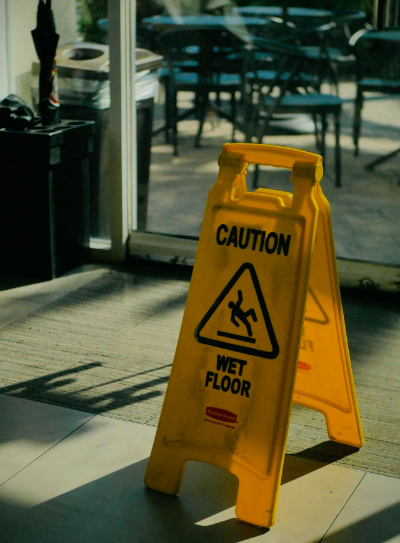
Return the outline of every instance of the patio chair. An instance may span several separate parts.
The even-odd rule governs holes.
[[[335,87],[336,94],[339,95],[339,83],[341,74],[344,69],[353,69],[357,62],[357,57],[350,41],[352,33],[365,23],[365,13],[356,10],[333,13],[329,18],[323,18],[319,22],[304,26],[304,25],[297,26],[291,21],[287,21],[277,18],[269,19],[258,35],[263,38],[275,40],[301,47],[318,65],[318,75],[320,82],[326,81]]]
[[[353,125],[354,156],[359,156],[359,140],[361,132],[361,119],[365,93],[378,93],[390,95],[400,95],[400,77],[398,56],[400,41],[400,29],[380,31],[370,30],[366,32],[359,32],[353,36],[352,40],[354,47],[360,41],[360,45],[364,50],[359,52],[360,59],[368,59],[368,67],[373,67],[373,73],[370,68],[369,73],[365,73],[366,66],[360,61],[357,80],[357,89]],[[372,167],[397,154],[400,150],[398,150],[374,161],[368,167]],[[397,40],[390,38],[390,32],[398,33]],[[386,40],[385,33],[388,35]]]
[[[364,28],[366,16],[361,10],[348,10],[340,12],[335,12],[332,16],[330,20],[320,25],[315,33],[312,27],[300,28],[282,40],[293,44],[293,39],[296,39],[296,44],[302,46],[304,51],[318,59],[320,63],[320,69],[328,82],[334,85],[337,95],[339,95],[339,84],[343,70],[357,70],[358,59],[351,38],[353,33],[360,28]],[[313,38],[313,43],[307,43],[310,38]]]
[[[312,36],[313,40],[322,41],[321,35],[329,31],[334,27],[333,23],[324,23],[306,27],[296,28],[294,24],[277,18],[270,18],[267,22],[263,30],[257,37],[264,39],[277,41],[294,45],[306,51],[311,63],[310,66],[303,66],[303,72],[294,74],[287,86],[295,89],[304,83],[305,88],[313,87],[318,92],[326,74],[326,55],[322,54],[319,48],[313,48],[302,46],[302,42],[308,43],[310,40],[306,38]],[[246,78],[250,84],[257,81],[257,86],[261,82],[266,85],[274,82],[277,76],[275,54],[269,50],[268,51],[256,49],[253,53],[253,61],[252,68],[247,71]],[[280,73],[279,80],[281,84],[288,80],[289,74],[287,70]],[[257,74],[252,70],[257,63]],[[247,36],[243,41],[247,42]]]
[[[245,101],[244,110],[246,131],[245,140],[251,142],[254,136],[261,144],[269,124],[274,116],[284,114],[310,114],[315,121],[317,146],[324,159],[325,153],[325,137],[327,126],[327,116],[331,114],[334,118],[335,136],[335,182],[337,187],[341,186],[340,118],[342,105],[342,100],[337,96],[318,92],[315,87],[308,85],[304,73],[308,77],[315,61],[314,57],[306,52],[301,48],[275,41],[252,37],[246,48],[247,53],[244,74]],[[274,61],[273,65],[276,76],[272,82],[266,83],[263,78],[258,78],[259,66],[256,56],[259,52],[270,53]],[[258,187],[258,166],[256,166],[254,177],[254,188]],[[317,130],[316,118],[321,118],[321,135]],[[247,73],[253,73],[254,77],[249,81],[247,77]],[[287,74],[283,81],[281,74]]]
[[[193,27],[192,29],[184,28],[176,28],[165,31],[158,37],[158,42],[167,64],[167,68],[164,74],[164,79],[166,91],[166,117],[167,131],[172,130],[174,156],[178,156],[178,122],[195,114],[199,122],[198,130],[195,139],[194,146],[199,147],[204,123],[211,104],[210,93],[214,92],[218,95],[225,92],[230,94],[230,113],[226,112],[221,106],[220,102],[214,102],[212,106],[220,116],[225,118],[232,122],[232,140],[234,136],[236,111],[236,92],[240,90],[242,85],[241,70],[238,65],[238,58],[231,57],[237,43],[235,36],[223,28]],[[178,108],[178,95],[180,91],[194,92],[194,107],[180,115]]]

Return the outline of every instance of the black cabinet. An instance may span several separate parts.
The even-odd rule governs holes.
[[[65,120],[53,128],[37,125],[33,129],[21,131],[0,130],[0,272],[38,278],[44,280],[57,277],[86,262],[88,257],[90,229],[90,203],[91,159],[94,143],[94,121],[69,121]]]

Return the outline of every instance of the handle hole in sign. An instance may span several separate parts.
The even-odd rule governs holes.
[[[251,165],[250,171],[248,171],[247,180],[248,190],[269,189],[293,192],[293,186],[291,182],[291,176],[292,172],[290,169],[282,168],[278,168],[271,166],[259,166],[258,177],[256,185],[254,187],[254,175],[255,165]]]
[[[234,189],[234,198],[240,198],[245,192],[249,192],[265,194],[270,194],[271,190],[276,190],[281,192],[279,199],[284,207],[291,207],[292,203],[293,189],[293,185],[291,182],[291,170],[284,168],[278,168],[271,166],[263,166],[258,179],[258,183],[254,187],[254,164],[249,164],[247,168],[237,178]],[[249,172],[250,167],[253,171]]]

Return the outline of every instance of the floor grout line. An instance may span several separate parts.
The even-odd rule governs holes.
[[[343,510],[362,482],[367,474],[367,472],[365,472],[363,476],[353,490],[348,498],[345,502],[342,507],[329,526],[318,543],[322,543],[325,537],[334,523],[337,519]]]
[[[7,483],[9,481],[16,476],[43,456],[55,447],[74,433],[81,428],[86,424],[91,421],[94,417],[98,416],[98,414],[93,414],[89,419],[84,422],[61,439],[56,443],[50,447],[36,458],[30,462],[25,466],[19,470],[5,481],[4,482],[0,484],[0,487]]]

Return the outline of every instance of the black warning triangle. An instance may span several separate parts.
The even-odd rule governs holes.
[[[279,347],[258,279],[254,266],[249,263],[245,263],[237,271],[222,291],[196,328],[194,334],[196,340],[201,343],[242,353],[262,357],[268,359],[275,359],[279,353]],[[246,271],[249,271],[252,288],[249,280],[244,285],[243,292],[239,289],[233,289]],[[242,301],[245,307],[246,301],[251,299],[259,304],[256,312],[253,307],[245,311],[241,308]],[[253,334],[252,327],[256,324],[257,328],[255,336]],[[225,316],[218,315],[222,308],[225,312]],[[241,333],[236,333],[236,327],[241,329]],[[213,326],[206,326],[211,322]],[[229,314],[230,318],[225,317]]]
[[[329,324],[329,319],[314,291],[309,286],[308,296],[306,304],[306,308],[305,315],[304,319],[313,322],[320,324]]]

